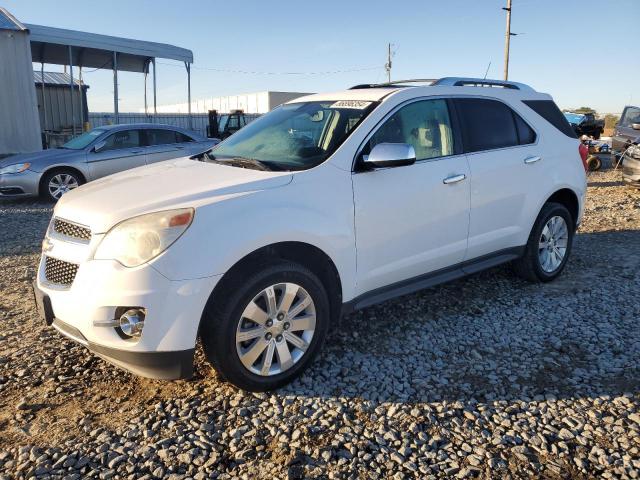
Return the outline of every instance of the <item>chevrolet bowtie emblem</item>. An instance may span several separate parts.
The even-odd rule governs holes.
[[[42,243],[42,251],[45,253],[50,252],[53,248],[53,242],[52,244],[48,237],[45,237]]]

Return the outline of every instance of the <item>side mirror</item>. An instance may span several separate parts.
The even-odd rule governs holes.
[[[632,129],[636,130],[640,130],[640,123],[633,123],[632,125]]]
[[[386,167],[406,166],[415,163],[416,159],[415,149],[412,145],[404,143],[380,143],[375,145],[368,156],[365,155],[363,159],[365,165],[375,168]]]
[[[103,149],[106,144],[106,142],[105,141],[101,141],[97,143],[96,143],[93,148],[92,151],[96,153]]]

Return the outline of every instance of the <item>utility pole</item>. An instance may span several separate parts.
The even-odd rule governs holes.
[[[512,0],[507,0],[507,7],[502,9],[507,11],[506,18],[506,24],[505,47],[504,74],[504,81],[508,80],[509,60],[510,41],[511,35],[511,20],[512,4]]]
[[[387,72],[388,79],[388,83],[392,82],[391,81],[391,73],[392,63],[391,56],[392,58],[391,49],[391,43],[389,43],[388,46],[388,59],[386,65],[385,63],[385,68]]]

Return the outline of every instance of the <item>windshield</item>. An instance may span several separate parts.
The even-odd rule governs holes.
[[[255,120],[220,144],[209,155],[220,162],[226,159],[242,159],[256,161],[279,170],[304,170],[324,162],[338,147],[375,106],[374,102],[349,100],[345,101],[311,102],[286,104]]]
[[[565,112],[564,115],[568,122],[576,125],[581,123],[584,118],[584,115],[580,114]]]
[[[106,132],[105,130],[95,129],[79,136],[74,138],[68,142],[64,144],[62,148],[76,150],[80,150],[85,148],[95,140],[99,136]]]

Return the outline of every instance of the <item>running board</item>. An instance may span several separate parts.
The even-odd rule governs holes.
[[[387,286],[367,292],[343,304],[341,314],[346,315],[353,312],[397,297],[406,295],[471,275],[479,272],[515,260],[524,254],[525,246],[506,249],[449,267],[422,275]]]

